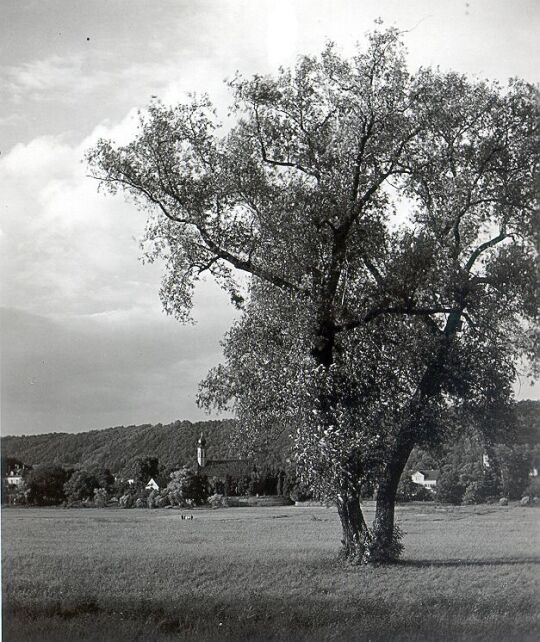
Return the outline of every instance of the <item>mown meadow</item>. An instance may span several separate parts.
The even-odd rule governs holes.
[[[334,508],[316,507],[237,508],[193,511],[194,520],[181,520],[181,510],[60,509],[7,509],[2,512],[3,641],[40,640],[109,642],[175,640],[432,640],[538,640],[538,513],[535,508],[510,505],[443,507],[423,504],[398,507],[399,524],[405,532],[405,552],[401,564],[376,568],[343,566],[338,563],[339,521]],[[373,517],[368,503],[366,516]]]

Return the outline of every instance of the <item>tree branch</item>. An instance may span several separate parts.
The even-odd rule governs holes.
[[[415,308],[408,306],[389,306],[387,307],[381,307],[373,308],[360,318],[355,320],[349,321],[335,326],[336,332],[340,332],[346,330],[351,330],[366,324],[378,317],[386,314],[390,314],[394,315],[401,314],[405,316],[418,316],[427,317],[433,314],[442,313],[451,314],[460,310],[457,308],[439,307],[427,308]]]
[[[368,258],[364,256],[363,261],[366,267],[375,280],[377,284],[382,288],[384,284],[384,279],[383,277],[375,265]]]
[[[506,232],[503,228],[498,235],[490,240],[483,243],[474,250],[467,262],[464,268],[466,272],[470,272],[474,264],[480,255],[485,251],[493,247],[507,238],[511,237],[511,235],[506,233]]]
[[[205,243],[208,250],[214,253],[216,260],[221,259],[229,263],[235,268],[253,275],[284,290],[309,296],[309,291],[298,287],[286,279],[269,271],[262,267],[255,264],[250,260],[245,260],[235,255],[231,252],[221,247],[213,240],[208,231],[201,224],[194,221],[178,217],[171,213],[159,199],[154,196],[140,183],[135,182],[124,174],[120,177],[112,178],[99,178],[102,182],[117,183],[125,185],[134,190],[141,193],[153,204],[158,207],[165,217],[175,223],[186,225],[191,225],[196,228]]]
[[[277,275],[262,267],[255,264],[250,260],[245,260],[222,248],[213,240],[207,230],[200,225],[193,223],[208,247],[216,256],[219,259],[225,260],[238,270],[244,271],[265,281],[272,284],[281,289],[296,293],[300,293],[309,297],[309,291],[300,288],[282,277]]]
[[[303,166],[301,164],[287,161],[279,161],[268,157],[266,147],[263,138],[262,130],[257,106],[253,103],[254,114],[257,131],[257,139],[259,143],[261,151],[261,157],[264,162],[272,166],[293,168],[320,181],[320,174],[312,170],[309,170]]]

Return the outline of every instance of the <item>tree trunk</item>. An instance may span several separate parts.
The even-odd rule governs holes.
[[[460,312],[450,314],[444,332],[444,339],[440,345],[436,356],[426,369],[410,403],[408,418],[403,424],[397,436],[395,449],[390,455],[377,486],[375,519],[373,524],[372,541],[370,545],[370,561],[384,563],[396,561],[399,557],[403,548],[400,542],[400,533],[395,531],[395,503],[398,484],[408,459],[417,439],[419,426],[425,426],[424,410],[427,401],[440,393],[442,384],[441,373],[453,337],[456,333],[461,316]]]
[[[341,555],[346,560],[359,563],[364,560],[365,554],[369,540],[369,532],[366,524],[364,518],[360,503],[360,498],[358,494],[354,492],[347,493],[349,494],[339,496],[337,502],[338,513],[341,521],[343,535]]]
[[[395,529],[395,505],[397,489],[400,478],[413,447],[413,445],[409,444],[401,447],[390,460],[378,483],[376,497],[376,511],[373,526],[372,540],[370,548],[370,561],[377,563],[387,563],[397,561],[403,548],[400,542],[399,534]]]

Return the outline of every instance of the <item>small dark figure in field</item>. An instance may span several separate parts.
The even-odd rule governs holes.
[[[188,516],[183,514],[181,516],[181,520],[192,520],[194,519],[192,514]]]

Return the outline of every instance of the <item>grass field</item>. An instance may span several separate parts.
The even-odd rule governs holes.
[[[538,640],[537,617],[539,595],[536,584],[540,560],[538,552],[538,513],[535,508],[490,506],[443,508],[430,505],[411,505],[398,508],[399,524],[406,533],[404,560],[397,566],[374,568],[339,566],[336,559],[339,541],[339,522],[335,510],[316,507],[240,508],[195,511],[193,521],[182,521],[177,510],[63,509],[8,509],[2,512],[3,612],[4,641],[47,640],[108,642],[174,640],[452,640]],[[367,506],[367,516],[372,519],[372,507]]]

